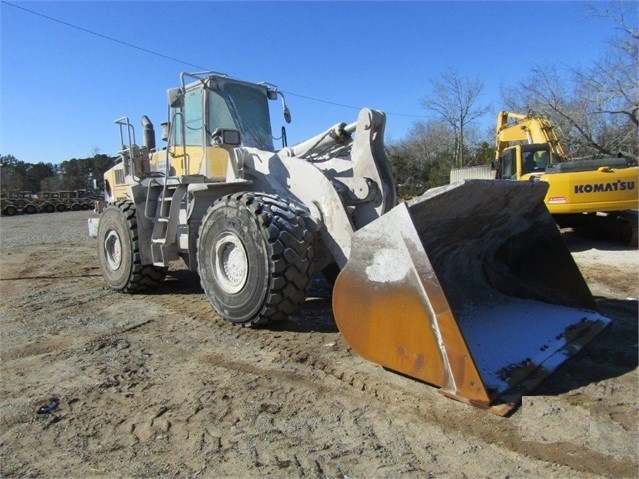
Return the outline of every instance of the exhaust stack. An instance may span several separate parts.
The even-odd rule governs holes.
[[[148,117],[145,115],[143,115],[141,121],[143,128],[143,136],[144,146],[149,150],[147,151],[152,151],[156,149],[155,131],[152,123]]]

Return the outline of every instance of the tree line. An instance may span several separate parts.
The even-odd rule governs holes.
[[[33,194],[43,191],[78,190],[82,189],[93,190],[93,180],[102,180],[104,173],[115,164],[116,157],[111,157],[104,154],[96,154],[92,157],[66,160],[59,164],[41,162],[34,164],[22,161],[10,154],[0,156],[0,184],[2,191],[14,190],[27,191]]]
[[[498,111],[505,110],[518,113],[542,115],[550,120],[570,159],[581,159],[623,156],[634,162],[639,158],[639,32],[632,27],[636,14],[636,5],[620,2],[591,7],[589,14],[605,18],[616,35],[607,42],[601,57],[588,66],[532,65],[526,77],[514,85],[502,87],[500,104],[498,108],[480,104],[479,99],[484,86],[481,79],[461,76],[455,69],[450,69],[431,79],[428,94],[422,99],[422,106],[433,118],[416,123],[407,138],[389,146],[389,155],[397,182],[410,190],[419,193],[428,187],[447,184],[450,170],[455,167],[486,164],[495,159],[495,127],[482,132],[477,126],[477,121],[491,111],[495,119]]]

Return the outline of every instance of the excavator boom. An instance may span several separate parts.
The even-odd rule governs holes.
[[[497,119],[496,142],[496,159],[499,160],[504,150],[514,142],[524,142],[528,144],[538,143],[539,144],[547,144],[553,157],[557,163],[566,160],[566,153],[555,131],[553,126],[549,120],[539,115],[526,115],[505,111],[501,111],[498,115]],[[509,123],[510,118],[515,121]]]

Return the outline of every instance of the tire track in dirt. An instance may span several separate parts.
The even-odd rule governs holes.
[[[547,444],[524,440],[519,429],[519,422],[513,418],[497,418],[459,404],[451,405],[449,399],[443,399],[431,388],[413,381],[393,378],[394,374],[376,366],[368,367],[361,364],[362,360],[354,357],[337,332],[316,332],[302,324],[307,313],[303,308],[294,320],[273,326],[269,329],[251,329],[238,327],[224,322],[216,315],[204,297],[197,299],[173,294],[167,290],[166,296],[162,294],[156,297],[164,306],[181,312],[193,320],[232,334],[237,338],[277,353],[281,358],[284,366],[297,368],[299,377],[313,377],[312,371],[319,371],[336,379],[346,386],[390,408],[412,416],[418,421],[426,421],[443,429],[471,436],[485,443],[508,449],[518,454],[527,455],[541,461],[563,464],[576,471],[616,477],[634,477],[638,464],[627,457],[613,457],[584,446],[570,443],[557,443]],[[324,330],[332,331],[330,303],[325,299],[321,306],[313,311],[314,315],[330,317],[324,325]],[[274,369],[262,370],[261,374],[276,374]],[[240,369],[248,367],[234,363],[234,367]],[[596,402],[596,398],[587,398],[587,403]],[[333,345],[327,355],[327,342]],[[184,284],[182,288],[192,287]],[[413,384],[398,384],[408,382]]]
[[[434,389],[389,372],[354,355],[341,338],[333,322],[327,294],[310,301],[298,315],[269,329],[246,329],[225,323],[217,317],[202,293],[197,277],[179,265],[157,292],[132,296],[107,292],[99,278],[92,277],[45,281],[49,294],[39,297],[40,281],[32,292],[12,297],[2,308],[18,308],[11,316],[32,315],[29,328],[43,337],[62,329],[69,334],[69,344],[44,349],[48,369],[65,363],[73,380],[63,386],[65,410],[47,422],[42,421],[43,438],[85,452],[75,470],[90,475],[109,465],[90,461],[108,451],[107,459],[124,462],[139,461],[139,473],[165,475],[172,469],[144,458],[149,454],[181,457],[188,472],[206,471],[205,464],[222,463],[216,474],[234,474],[222,464],[251,458],[250,470],[261,476],[270,474],[282,477],[313,477],[347,472],[349,467],[356,468],[364,453],[377,464],[389,464],[368,472],[369,476],[425,477],[437,462],[437,447],[422,443],[416,436],[428,427],[440,430],[460,443],[460,457],[477,458],[475,448],[499,447],[521,456],[604,477],[634,477],[638,465],[626,457],[616,458],[573,443],[547,444],[523,440],[517,415],[503,420],[439,396]],[[53,267],[42,267],[29,274],[74,275],[91,264],[93,249],[80,247],[70,265],[56,259]],[[308,442],[315,428],[340,429],[339,447]],[[185,391],[172,392],[170,405],[160,400],[176,375],[187,376]],[[328,397],[334,402],[335,412],[318,418],[313,407],[317,397]],[[9,425],[28,430],[29,419],[24,409],[2,421],[4,430]],[[584,406],[596,402],[598,398],[585,391],[584,396],[558,397]],[[84,425],[71,437],[55,424],[67,425],[81,417]],[[164,343],[172,356],[185,359],[167,365],[158,357]],[[55,451],[52,457],[63,465],[72,460]],[[20,471],[26,473],[47,470],[44,463]],[[627,410],[611,410],[623,424]],[[301,445],[308,445],[307,454],[281,452],[298,450]],[[591,359],[595,362],[606,350],[600,347]],[[174,448],[182,446],[193,454],[185,455]],[[239,372],[245,384],[234,386]],[[628,359],[622,355],[614,361],[622,362]],[[442,472],[441,477],[458,477]],[[621,335],[632,331],[622,327]],[[244,417],[233,413],[243,409]],[[86,309],[107,312],[94,314]],[[374,423],[366,414],[375,414]],[[398,437],[398,429],[408,434]]]

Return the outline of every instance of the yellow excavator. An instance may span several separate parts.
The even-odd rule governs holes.
[[[614,239],[633,246],[637,245],[637,210],[639,206],[639,168],[624,157],[569,161],[550,121],[543,116],[532,114],[527,115],[503,111],[498,114],[496,134],[496,167],[491,172],[489,166],[460,169],[451,172],[451,179],[491,176],[498,179],[522,181],[542,181],[550,185],[544,202],[560,227],[571,227],[590,235]]]
[[[338,328],[354,352],[391,370],[440,388],[444,395],[505,415],[525,393],[599,333],[610,321],[597,312],[595,302],[543,202],[548,184],[541,182],[468,181],[431,190],[409,202],[399,203],[383,141],[385,114],[365,107],[354,123],[339,123],[298,145],[275,147],[268,101],[281,101],[286,122],[292,119],[283,95],[273,84],[244,82],[216,72],[182,73],[180,86],[168,91],[168,121],[162,125],[165,148],[156,148],[154,127],[146,115],[142,119],[144,146],[136,145],[135,129],[127,117],[117,119],[122,147],[117,164],[104,175],[106,205],[99,218],[89,220],[89,229],[97,239],[97,253],[104,279],[112,290],[128,293],[160,288],[171,261],[182,260],[199,276],[205,295],[222,319],[243,326],[266,326],[296,313],[304,303],[312,276],[322,271],[339,269],[333,291],[333,311]]]

